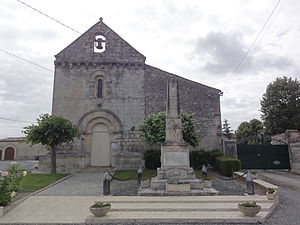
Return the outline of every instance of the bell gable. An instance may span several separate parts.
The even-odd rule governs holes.
[[[98,22],[68,46],[56,55],[56,62],[83,63],[131,63],[144,64],[147,58],[140,53],[130,45],[115,32],[110,28],[103,22],[101,17],[99,22]]]

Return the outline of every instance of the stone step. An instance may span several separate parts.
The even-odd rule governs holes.
[[[248,195],[246,196],[169,196],[161,197],[155,196],[151,197],[147,196],[105,196],[97,197],[96,200],[102,201],[106,202],[105,201],[113,203],[154,203],[186,203],[190,204],[191,203],[215,203],[213,202],[220,203],[239,203],[242,201],[251,201],[255,200],[257,202],[263,203],[267,203],[271,201],[267,200],[266,196],[258,195]]]
[[[175,204],[168,202],[170,203],[158,203],[154,202],[156,203],[136,203],[132,204],[128,203],[113,203],[112,206],[111,211],[132,211],[141,212],[145,211],[150,212],[156,211],[165,212],[171,212],[175,211],[178,212],[201,211],[238,211],[237,207],[238,203],[224,203],[217,202],[211,203],[185,203]],[[258,203],[262,208],[261,212],[262,211],[267,211],[271,208],[273,203],[272,201],[262,203]]]
[[[123,225],[134,224],[144,225],[153,224],[159,225],[164,224],[185,224],[194,225],[204,223],[214,223],[231,224],[238,223],[242,224],[263,222],[266,218],[274,209],[278,201],[267,200],[265,196],[252,195],[254,196],[181,196],[159,197],[121,196],[31,196],[5,215],[0,218],[0,224],[49,224],[53,223],[60,224],[104,224],[108,225],[123,224]],[[236,209],[239,202],[252,201],[256,200],[258,204],[262,206],[262,210],[256,217],[246,217]],[[112,206],[112,210],[104,217],[94,217],[89,211],[89,206],[95,201],[111,202]]]
[[[104,217],[98,217],[90,216],[86,218],[86,224],[104,224],[108,225],[117,224],[137,224],[141,225],[156,224],[191,224],[191,225],[211,223],[216,224],[253,224],[261,223],[268,214],[268,212],[261,212],[254,217],[247,217],[242,214],[238,211],[228,213],[227,211],[200,211],[202,212],[196,211],[198,212],[136,212],[110,212]]]

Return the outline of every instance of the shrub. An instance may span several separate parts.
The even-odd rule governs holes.
[[[241,167],[241,165],[240,160],[234,158],[228,157],[221,156],[223,157],[218,157],[216,160],[216,164],[219,171],[222,175],[227,176],[229,177],[233,175],[233,171],[239,171]]]
[[[12,162],[8,171],[0,172],[0,206],[6,206],[10,203],[11,199],[19,190],[19,185],[23,175],[18,172],[18,165],[14,162]]]
[[[197,169],[201,169],[203,165],[207,165],[210,164],[211,166],[215,166],[216,157],[223,156],[223,153],[220,151],[216,149],[211,151],[210,150],[206,151],[207,150],[199,150],[191,151],[190,154],[190,164],[192,168]]]
[[[145,167],[148,169],[155,169],[161,166],[160,155],[161,157],[161,151],[159,150],[148,150],[144,152]]]

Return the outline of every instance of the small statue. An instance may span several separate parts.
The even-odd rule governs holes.
[[[137,185],[139,185],[140,186],[142,181],[142,177],[143,171],[141,165],[137,171]]]
[[[254,195],[255,194],[254,189],[254,185],[253,178],[250,171],[248,171],[246,177],[246,194],[250,195]]]
[[[203,165],[202,168],[201,173],[202,171],[202,178],[207,178],[208,174],[208,173],[207,169],[205,165]]]
[[[104,175],[103,184],[103,195],[110,195],[110,187],[111,177],[107,171],[106,171]]]

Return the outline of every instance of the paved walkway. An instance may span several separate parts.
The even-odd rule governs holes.
[[[83,224],[88,217],[88,222],[100,224],[157,224],[166,223],[177,224],[177,222],[188,224],[197,224],[203,222],[209,223],[213,222],[230,223],[256,223],[261,220],[266,216],[273,205],[274,201],[267,200],[265,196],[259,196],[185,196],[151,197],[129,196],[35,196],[31,196],[22,203],[2,217],[0,217],[0,224],[11,224],[9,223],[22,224],[27,223],[31,224],[60,223]],[[262,207],[262,211],[255,217],[247,217],[240,213],[237,208],[238,203],[247,200],[256,200]],[[98,218],[90,217],[91,215],[88,208],[93,202],[98,200],[111,202],[112,208],[108,215],[102,218]]]
[[[259,177],[261,179],[274,184],[281,187],[290,188],[293,190],[299,190],[300,192],[300,175],[297,175],[290,172],[278,171],[274,171],[276,170],[272,171],[258,171]]]
[[[43,191],[37,194],[39,196],[98,196],[102,194],[102,186],[104,173],[102,172],[87,172],[83,173],[78,173],[74,174],[69,178]]]

